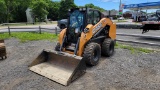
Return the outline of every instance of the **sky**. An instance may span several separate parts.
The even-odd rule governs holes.
[[[75,4],[79,6],[82,6],[89,3],[93,3],[95,5],[103,8],[107,10],[111,10],[114,9],[119,10],[119,6],[120,0],[74,0]],[[160,1],[160,0],[122,0],[121,2],[127,5],[130,4],[147,3],[145,2],[155,2]],[[150,10],[147,12],[151,12],[155,10]],[[124,11],[126,11],[125,9]]]
[[[84,6],[86,4],[92,3],[96,6],[98,6],[107,10],[111,10],[114,9],[119,10],[119,6],[120,0],[74,0],[75,4],[79,6]],[[160,1],[160,0],[122,0],[122,3],[127,4],[125,5],[132,4],[136,4],[150,2],[155,2]],[[148,12],[151,12],[156,10],[148,10]],[[126,11],[128,10],[123,10]],[[55,0],[57,1],[59,0]]]

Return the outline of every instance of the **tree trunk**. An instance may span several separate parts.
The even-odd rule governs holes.
[[[9,7],[7,5],[7,14],[6,12],[7,16],[6,14],[7,18],[6,19],[8,20],[6,20],[8,24],[9,22]]]
[[[7,9],[6,14],[6,22],[9,23],[9,18],[10,6],[10,1],[8,0],[5,2],[6,4]]]

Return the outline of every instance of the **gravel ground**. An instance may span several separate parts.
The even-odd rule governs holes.
[[[119,48],[118,48],[113,56],[109,58],[105,57],[102,57],[98,65],[93,67],[87,67],[87,71],[85,75],[75,81],[68,86],[63,86],[52,81],[44,77],[34,73],[28,70],[28,66],[37,55],[44,49],[53,49],[56,43],[52,42],[43,40],[41,41],[32,41],[25,43],[20,43],[19,40],[15,39],[8,39],[10,40],[5,40],[5,42],[7,49],[8,57],[6,60],[0,61],[0,90],[160,90],[160,52],[153,52],[148,54],[144,53],[142,53],[132,54],[131,51]]]

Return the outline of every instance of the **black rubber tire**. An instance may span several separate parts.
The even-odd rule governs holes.
[[[60,51],[60,43],[57,43],[56,48],[55,46],[55,51]]]
[[[113,55],[114,53],[114,41],[112,39],[108,38],[106,38],[102,44],[102,55],[109,57]]]
[[[83,54],[83,58],[85,59],[86,63],[87,64],[93,66],[97,65],[101,56],[101,48],[99,44],[97,43],[89,43],[86,47]]]

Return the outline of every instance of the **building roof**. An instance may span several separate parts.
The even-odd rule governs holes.
[[[114,15],[118,15],[118,11],[113,9],[113,10],[107,10],[103,12],[102,13],[106,16],[108,16],[109,15],[109,11],[110,11],[110,15]]]

